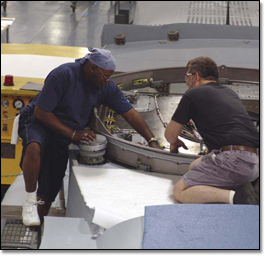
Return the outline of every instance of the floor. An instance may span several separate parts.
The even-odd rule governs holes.
[[[260,5],[259,1],[152,1],[153,2],[145,1],[138,1],[136,7],[134,19],[134,24],[145,25],[159,25],[175,23],[189,23],[212,24],[222,25],[227,23],[227,4],[229,3],[229,24],[237,26],[259,26],[259,9]]]
[[[107,23],[114,23],[114,2],[112,6],[111,1],[78,1],[75,12],[72,11],[71,5],[71,1],[8,1],[6,12],[1,8],[1,16],[17,18],[10,28],[10,43],[27,44],[45,44],[54,45],[77,46],[84,47],[88,46],[95,47],[101,47],[100,38],[103,25]],[[5,36],[1,35],[1,43],[6,42]]]
[[[8,17],[14,17],[16,20],[10,28],[10,43],[23,44],[39,44],[58,45],[88,47],[101,47],[101,33],[104,24],[110,23],[114,23],[114,1],[78,1],[75,12],[72,11],[71,5],[72,1],[7,1],[7,8],[5,12],[1,7],[1,16]],[[131,6],[135,6],[134,24],[141,25],[157,25],[175,23],[186,23],[225,24],[227,1],[136,1],[119,1],[124,5],[130,2]],[[260,5],[259,1],[230,1],[230,24],[242,26],[259,26],[259,9]],[[5,32],[1,36],[1,43],[6,43]]]

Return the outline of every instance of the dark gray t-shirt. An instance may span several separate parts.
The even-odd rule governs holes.
[[[215,83],[209,83],[204,85],[187,90],[183,96],[172,118],[172,120],[184,125],[191,119],[193,120],[206,145],[210,151],[214,149],[219,149],[224,146],[229,145],[242,145],[257,148],[259,148],[259,133],[254,125],[240,99],[234,91],[226,86]]]

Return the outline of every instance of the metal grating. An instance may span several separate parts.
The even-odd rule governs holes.
[[[1,222],[1,249],[37,249],[38,245],[38,232],[34,231],[32,231],[27,227],[23,224],[21,219],[2,219]]]
[[[222,25],[226,23],[227,1],[191,1],[189,6],[187,23],[209,24],[213,24]],[[249,26],[253,26],[251,19],[251,17],[254,18],[257,16],[257,11],[254,11],[249,8],[247,1],[230,1],[230,25]]]

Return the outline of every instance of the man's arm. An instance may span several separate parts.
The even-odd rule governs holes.
[[[95,140],[96,136],[94,132],[89,130],[85,130],[77,131],[74,134],[74,130],[63,124],[56,116],[56,115],[51,112],[48,112],[43,109],[37,105],[36,106],[34,112],[34,117],[37,119],[46,126],[52,130],[67,137],[72,139],[74,141],[81,140],[79,139],[84,139],[88,141]],[[84,136],[85,132],[87,135],[87,137]]]
[[[151,138],[155,137],[146,123],[140,114],[133,108],[121,116],[126,120],[141,136],[142,136],[146,139],[147,143]],[[150,145],[150,147],[158,148],[161,149],[161,148],[158,142],[152,142],[148,144]]]
[[[187,147],[178,137],[180,134],[184,125],[181,124],[172,120],[171,120],[167,126],[165,133],[165,137],[170,144],[170,151],[176,153],[178,153],[178,148],[181,147],[188,149]]]

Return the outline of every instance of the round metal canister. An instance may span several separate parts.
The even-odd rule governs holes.
[[[85,164],[102,164],[100,163],[104,162],[104,157],[103,157],[106,151],[107,144],[107,140],[105,136],[97,134],[96,133],[97,139],[97,140],[89,142],[85,140],[80,140],[79,144],[78,144],[80,151],[80,161]]]

